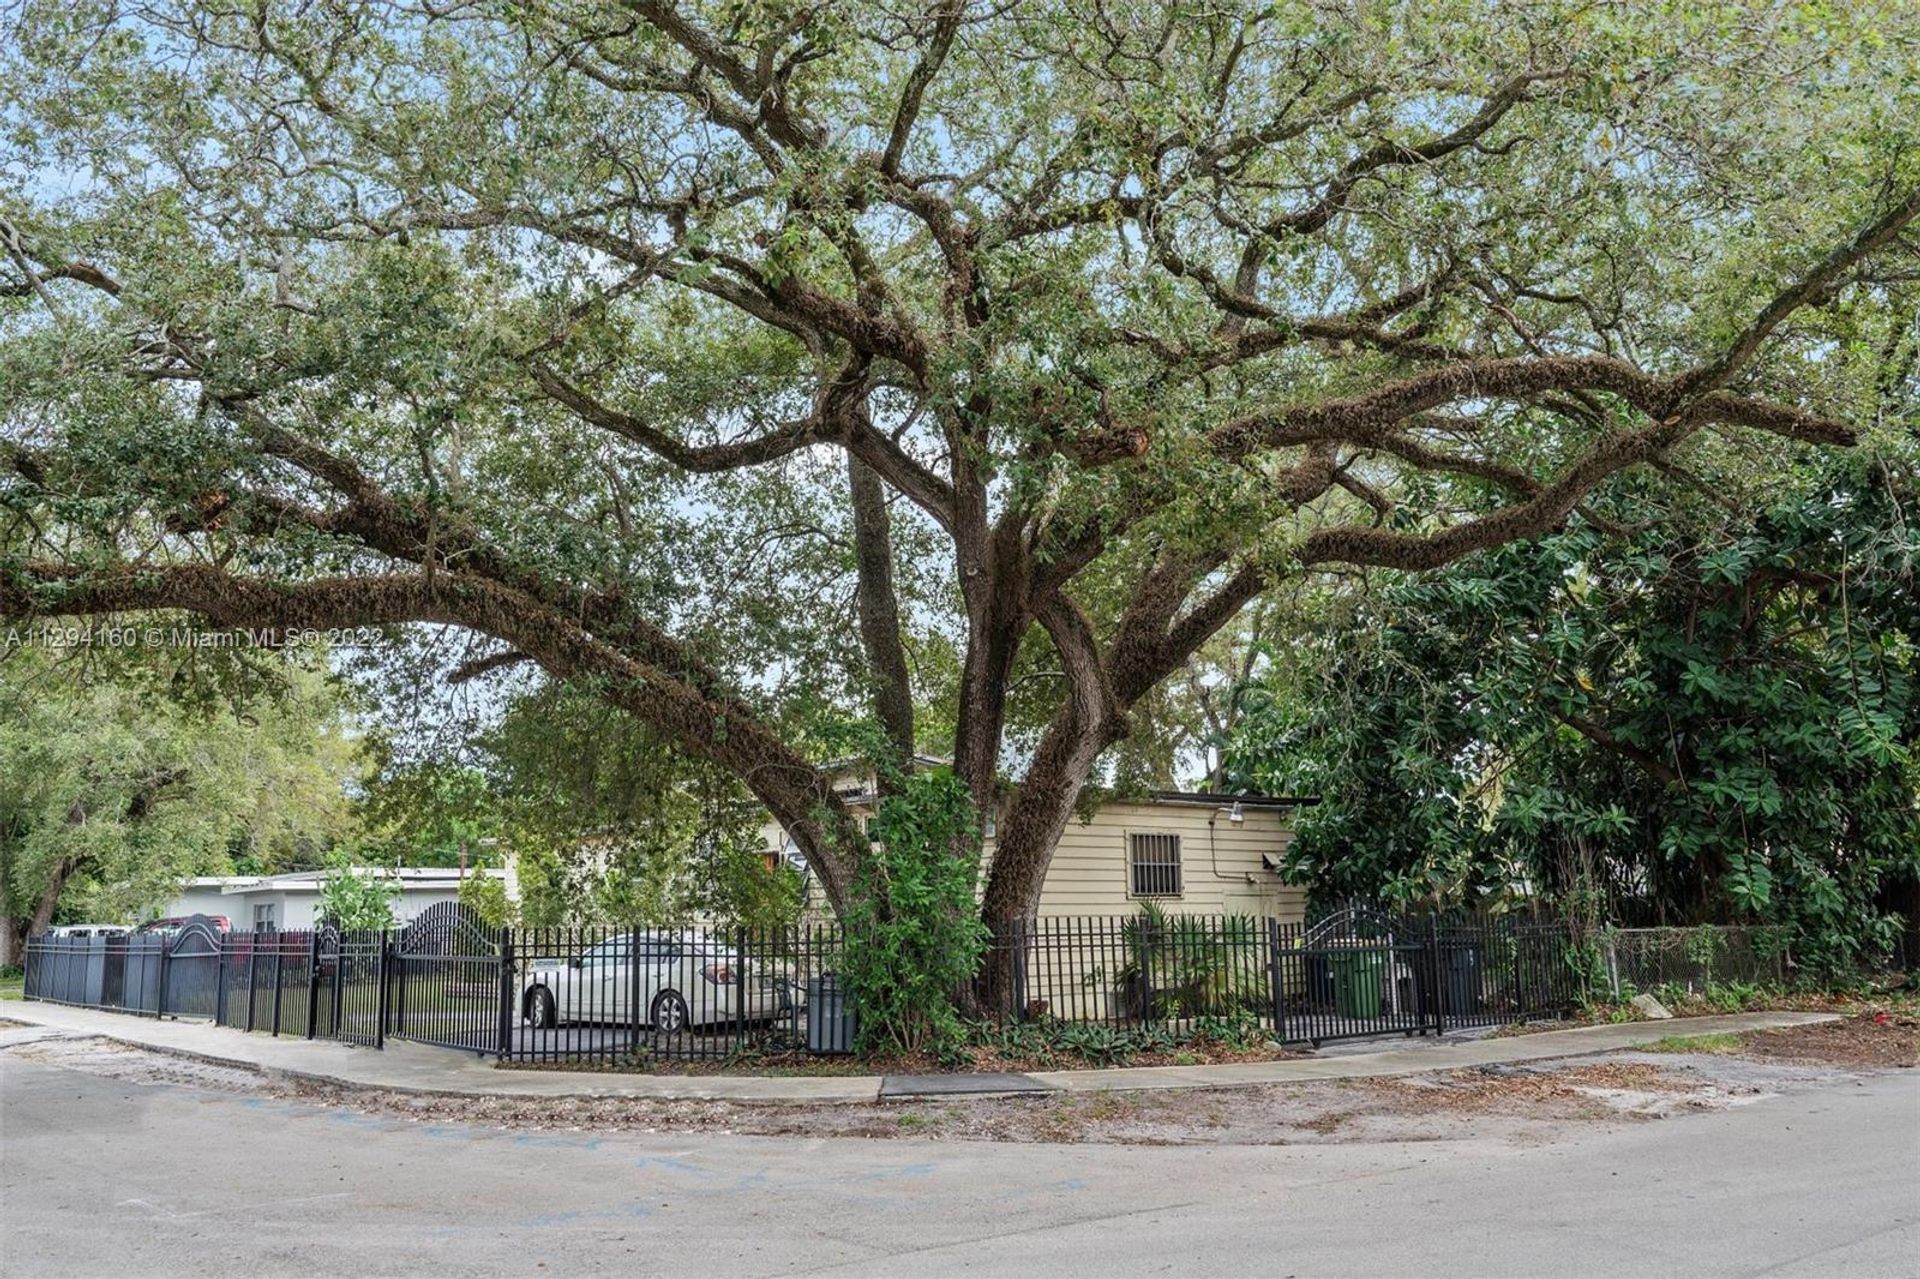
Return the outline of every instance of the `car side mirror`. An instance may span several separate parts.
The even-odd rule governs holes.
[[[582,958],[578,955],[570,957],[567,961],[568,968],[578,969],[582,968],[583,964]]]

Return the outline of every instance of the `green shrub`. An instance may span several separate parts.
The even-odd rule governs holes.
[[[1250,917],[1231,917],[1221,920],[1167,914],[1156,902],[1143,902],[1141,914],[1124,922],[1122,936],[1128,958],[1115,977],[1123,1005],[1133,1017],[1146,1021],[1188,1017],[1222,1017],[1244,1012],[1262,1000],[1264,975],[1260,960],[1258,922]]]
[[[981,830],[966,786],[948,769],[904,777],[897,793],[881,798],[867,831],[874,847],[856,852],[854,889],[846,916],[844,970],[858,1010],[858,1047],[864,1051],[949,1054],[965,1040],[965,1030],[953,997],[975,973],[988,936],[974,901]]]
[[[341,931],[381,930],[392,928],[394,921],[393,905],[400,891],[394,879],[357,873],[346,852],[330,855],[320,886],[319,916]]]
[[[1043,1019],[1008,1024],[978,1023],[968,1028],[970,1043],[1009,1059],[1037,1062],[1046,1067],[1081,1065],[1096,1067],[1120,1066],[1140,1056],[1163,1056],[1191,1048],[1214,1046],[1243,1051],[1271,1041],[1272,1036],[1253,1011],[1241,1009],[1220,1015],[1197,1017],[1185,1025],[1143,1024],[1117,1027],[1106,1023]]]

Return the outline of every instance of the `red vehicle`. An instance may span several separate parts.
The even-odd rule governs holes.
[[[189,923],[202,922],[217,932],[224,933],[231,931],[231,921],[226,915],[194,915],[179,917],[169,917],[152,920],[140,925],[134,930],[137,935],[160,934],[170,934],[178,931]]]

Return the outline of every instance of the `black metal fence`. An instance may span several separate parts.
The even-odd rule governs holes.
[[[1580,969],[1566,928],[1504,920],[1459,923],[1346,909],[1311,925],[1248,917],[1167,915],[1050,917],[1019,924],[994,947],[1009,954],[1012,977],[989,1008],[994,1017],[1099,1022],[1117,1027],[1215,1020],[1254,1021],[1285,1043],[1317,1043],[1363,1036],[1436,1033],[1450,1026],[1486,1026],[1560,1014],[1581,1000]]]
[[[851,1051],[850,1033],[829,1008],[843,1004],[836,975],[843,937],[835,925],[805,925],[777,930],[535,929],[510,934],[502,971],[500,1055],[514,1061],[554,1064],[570,1062],[644,1063],[650,1060],[726,1059],[751,1051]]]
[[[719,1059],[781,1051],[844,1052],[852,1050],[851,1007],[838,979],[843,939],[835,925],[804,925],[782,930],[487,929],[458,914],[387,932],[223,933],[201,920],[166,935],[29,939],[24,993],[30,998],[209,1021],[246,1030],[381,1046],[389,1036],[536,1064],[596,1063],[637,1067],[661,1060]],[[1412,1035],[1559,1014],[1580,1001],[1583,969],[1565,928],[1506,920],[1459,923],[1348,909],[1308,925],[1234,916],[1051,917],[1018,924],[992,942],[975,1002],[988,1020],[1099,1022],[1118,1028],[1231,1022],[1295,1044],[1386,1034]]]

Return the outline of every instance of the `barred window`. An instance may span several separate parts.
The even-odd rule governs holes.
[[[1134,897],[1178,897],[1182,891],[1181,870],[1181,840],[1179,835],[1164,833],[1128,833],[1129,892]]]

